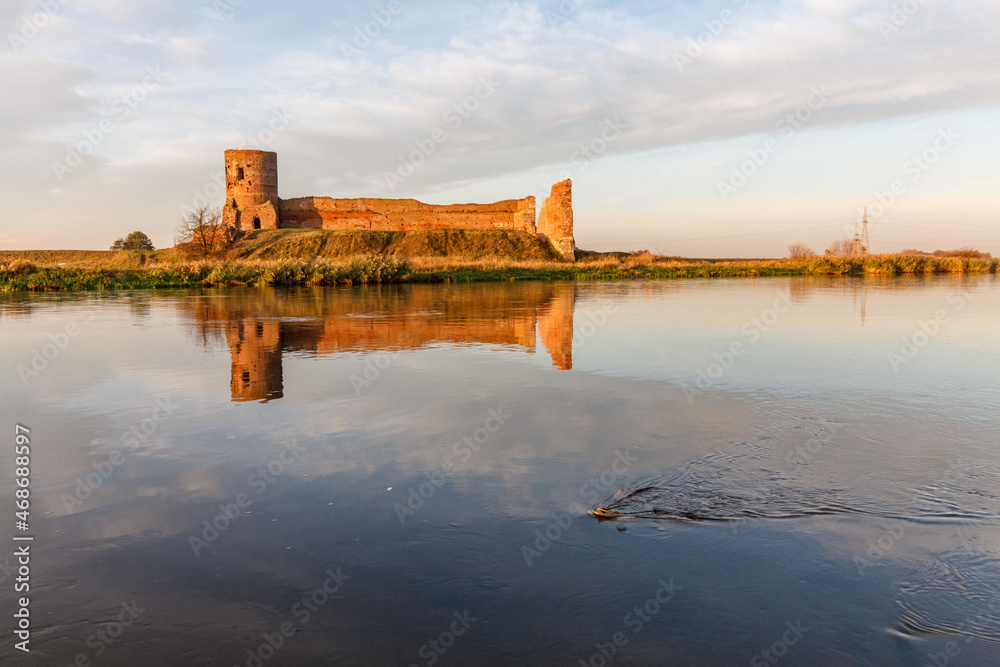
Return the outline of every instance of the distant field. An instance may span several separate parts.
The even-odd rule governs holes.
[[[525,232],[440,230],[425,232],[330,232],[310,230],[255,231],[219,256],[206,259],[190,259],[174,248],[150,252],[75,251],[0,251],[0,291],[142,289],[213,286],[242,286],[452,282],[488,282],[522,280],[616,280],[748,277],[837,274],[996,273],[999,260],[898,254],[869,256],[865,258],[821,257],[806,259],[691,259],[657,256],[647,253],[600,253],[580,251],[576,264],[558,260],[547,245]]]

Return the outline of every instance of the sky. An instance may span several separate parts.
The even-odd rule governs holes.
[[[277,151],[280,196],[393,197],[445,204],[546,196],[553,182],[572,178],[577,246],[594,250],[642,250],[695,257],[780,257],[797,241],[820,253],[835,240],[851,237],[867,206],[872,252],[972,247],[1000,256],[1000,4],[995,0],[635,0],[557,0],[475,3],[452,0],[380,0],[332,3],[307,0],[5,0],[0,6],[0,249],[106,249],[117,238],[141,229],[160,247],[169,247],[184,211],[201,202],[222,206],[223,152],[234,147]]]

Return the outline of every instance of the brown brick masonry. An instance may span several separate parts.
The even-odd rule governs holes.
[[[230,150],[225,152],[227,193],[223,214],[225,224],[242,230],[263,229],[299,229],[409,231],[445,229],[514,230],[537,234],[547,239],[561,256],[572,262],[575,258],[571,182],[567,180],[553,186],[552,195],[545,201],[536,229],[536,201],[534,197],[483,204],[430,205],[411,199],[401,199],[307,197],[283,200],[277,195],[277,154],[272,152]]]

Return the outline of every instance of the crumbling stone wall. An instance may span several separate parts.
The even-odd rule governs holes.
[[[223,212],[223,224],[243,231],[284,228],[338,230],[411,231],[443,229],[511,230],[539,234],[548,240],[562,257],[571,261],[575,259],[571,182],[567,180],[553,186],[551,197],[546,200],[536,228],[536,201],[534,197],[483,204],[431,205],[411,199],[398,200],[371,198],[337,199],[326,197],[308,197],[284,200],[278,198],[277,153],[251,150],[226,150],[225,155],[227,197]]]
[[[572,181],[568,179],[553,185],[550,196],[544,202],[538,219],[537,230],[538,234],[546,239],[564,259],[575,262],[575,240],[573,234],[573,228],[574,220],[572,202]]]
[[[535,234],[535,197],[519,200],[508,200],[491,204],[430,205],[411,199],[396,200],[367,198],[351,199],[334,199],[326,197],[308,197],[280,201],[280,227],[334,230],[411,231],[439,229],[496,229],[526,231]]]
[[[550,355],[554,366],[561,370],[572,370],[572,362],[574,316],[576,297],[576,288],[572,283],[561,285],[554,290],[553,298],[543,307],[537,309],[537,327],[542,344]]]
[[[343,293],[328,291],[317,294],[315,299],[286,299],[269,290],[244,290],[224,299],[183,300],[178,307],[188,324],[193,326],[202,340],[214,340],[212,333],[224,333],[231,355],[230,389],[232,401],[276,400],[283,397],[283,353],[306,352],[321,355],[422,348],[443,343],[488,345],[515,348],[533,354],[540,351],[535,343],[540,339],[555,368],[571,371],[573,346],[576,287],[570,282],[521,282],[517,286],[481,284],[460,288],[442,286],[415,290],[372,290],[345,300]],[[511,311],[511,289],[519,305]]]

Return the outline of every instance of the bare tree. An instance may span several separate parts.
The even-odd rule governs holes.
[[[793,259],[803,259],[815,257],[816,253],[807,245],[803,243],[795,243],[788,246],[789,257]]]
[[[847,257],[852,256],[855,244],[853,239],[842,239],[834,242],[824,253],[828,256],[836,256]]]
[[[179,224],[175,238],[175,243],[179,246],[184,246],[198,254],[209,255],[225,245],[228,239],[225,226],[222,222],[222,212],[220,208],[205,204],[187,213]]]

